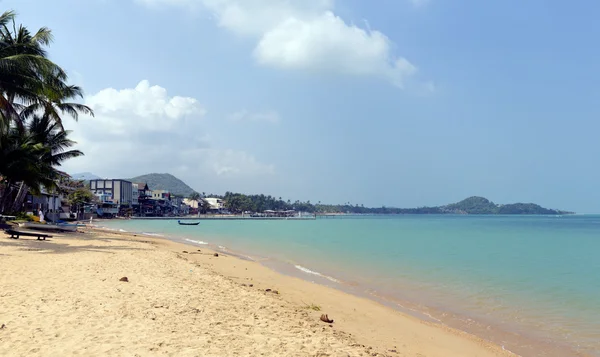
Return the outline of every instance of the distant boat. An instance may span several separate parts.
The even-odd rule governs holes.
[[[182,222],[179,220],[178,219],[178,224],[181,225],[192,226],[196,226],[200,224],[200,222],[194,222],[188,223]]]
[[[29,229],[46,230],[51,230],[68,231],[73,232],[77,230],[78,224],[57,223],[59,224],[48,224],[28,222],[23,223],[19,223],[20,227]]]

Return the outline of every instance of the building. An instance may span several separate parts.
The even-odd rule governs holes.
[[[210,210],[213,211],[221,211],[225,208],[223,199],[217,198],[204,198],[204,199],[210,206]]]
[[[139,188],[139,184],[137,183],[132,183],[132,205],[134,206],[138,206],[139,204],[139,193],[140,195]]]
[[[148,183],[137,183],[138,191],[138,200],[141,201],[146,199],[152,196],[152,192],[149,188],[147,184]]]
[[[113,201],[112,195],[109,193],[95,193],[95,195],[98,200],[98,202],[103,203],[112,203]]]
[[[198,201],[195,201],[188,198],[184,198],[183,201],[183,203],[193,209],[195,209],[197,210],[199,205]]]
[[[137,194],[138,204],[134,206],[134,214],[142,217],[147,216],[152,217],[158,215],[157,203],[158,202],[152,199],[152,192],[146,183],[140,183],[136,183],[137,187]]]
[[[60,194],[56,193],[52,193],[48,191],[43,187],[39,195],[33,195],[28,193],[25,199],[24,206],[25,211],[32,214],[37,215],[38,210],[42,210],[47,216],[50,213],[57,213],[61,212],[62,208],[62,201],[66,199]]]
[[[151,192],[152,196],[151,198],[155,200],[170,200],[170,192],[165,190],[152,190]]]
[[[132,205],[133,201],[133,187],[132,182],[126,180],[116,179],[98,179],[96,180],[90,180],[90,190],[96,195],[108,195],[112,203],[123,205]]]

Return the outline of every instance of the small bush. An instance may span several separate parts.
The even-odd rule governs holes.
[[[314,311],[321,311],[321,307],[315,304],[310,304],[306,306],[306,308]]]
[[[16,214],[16,220],[21,221],[32,222],[30,221],[39,221],[39,219],[37,216],[29,215],[23,212],[20,212]],[[37,220],[36,219],[37,217]]]

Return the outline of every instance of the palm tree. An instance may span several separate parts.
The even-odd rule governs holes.
[[[194,191],[189,195],[188,199],[193,202],[196,202],[198,210],[198,214],[200,214],[200,207],[199,202],[201,198],[200,194],[199,193]]]
[[[211,205],[206,199],[200,199],[198,206],[199,211],[205,214],[210,210],[212,206]]]
[[[0,107],[4,126],[8,125],[12,121],[21,124],[18,111],[24,105],[30,105],[38,102],[44,89],[44,82],[42,78],[53,74],[60,79],[66,79],[66,74],[48,59],[44,47],[49,44],[52,39],[50,31],[42,27],[35,35],[31,35],[24,26],[15,27],[15,12],[7,11],[0,16]],[[11,24],[12,30],[8,29]]]
[[[19,210],[22,205],[28,191],[30,187],[37,193],[43,185],[46,189],[51,189],[56,186],[56,182],[63,174],[55,168],[61,165],[63,161],[84,155],[80,150],[66,150],[76,143],[68,138],[70,131],[65,131],[53,120],[47,115],[42,116],[35,116],[29,121],[27,134],[30,140],[35,146],[39,147],[38,156],[38,168],[37,175],[32,175],[27,181],[34,181],[32,185],[24,181],[21,182],[18,193],[13,203],[11,211],[14,212]]]
[[[60,67],[49,60],[45,49],[52,40],[52,32],[44,27],[33,34],[25,26],[15,24],[15,13],[10,10],[0,15],[0,213],[8,209],[17,210],[21,205],[29,188],[34,194],[43,187],[52,188],[61,173],[55,168],[67,159],[82,155],[80,151],[67,149],[75,143],[68,138],[68,132],[64,130],[61,115],[68,115],[77,120],[79,113],[93,115],[92,110],[85,105],[70,102],[73,98],[82,97],[82,88],[66,84],[67,75]]]
[[[25,120],[29,119],[34,114],[42,112],[58,123],[63,131],[64,130],[60,114],[67,114],[77,120],[79,113],[93,115],[93,111],[87,106],[77,103],[70,103],[69,100],[84,96],[80,87],[66,84],[67,75],[60,67],[48,59],[44,47],[49,45],[53,38],[51,32],[48,28],[42,27],[33,35],[24,25],[15,25],[15,13],[9,10],[0,16],[0,115],[5,126],[12,121],[23,129]],[[8,28],[12,23],[12,29]]]
[[[200,194],[198,192],[194,192],[190,194],[188,198],[189,200],[197,202],[200,200]]]
[[[0,212],[7,212],[7,207],[14,195],[15,188],[18,188],[18,183],[23,182],[34,188],[40,175],[38,161],[42,147],[36,143],[23,131],[12,128],[0,136],[0,169],[1,187]]]

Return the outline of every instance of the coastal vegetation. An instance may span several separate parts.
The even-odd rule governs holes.
[[[43,27],[32,33],[26,26],[16,24],[16,14],[10,10],[0,15],[0,212],[5,213],[18,212],[21,208],[28,192],[39,193],[44,189],[52,190],[57,188],[61,180],[68,176],[57,168],[66,160],[83,155],[81,151],[69,149],[76,143],[69,138],[69,131],[64,130],[63,117],[67,116],[77,120],[80,114],[94,115],[90,107],[70,101],[77,98],[82,98],[83,92],[80,87],[68,84],[68,77],[64,70],[49,59],[46,50],[53,38],[50,30]]]
[[[343,204],[325,204],[318,202],[292,200],[261,194],[250,195],[239,193],[227,192],[223,195],[211,193],[209,194],[196,192],[184,182],[171,174],[163,174],[151,173],[134,178],[130,181],[147,183],[151,189],[167,190],[175,195],[180,195],[198,203],[198,208],[202,214],[210,210],[210,205],[203,198],[210,197],[223,199],[225,208],[232,213],[251,212],[263,212],[268,210],[279,211],[291,210],[321,214],[335,214],[339,213],[362,214],[497,214],[543,214],[556,215],[573,213],[567,211],[544,208],[536,204],[530,203],[496,204],[485,198],[474,196],[456,203],[440,206],[411,208],[379,207],[366,207],[362,204],[352,204],[348,202]]]
[[[298,201],[291,202],[290,200],[285,201],[280,198],[262,195],[248,195],[228,192],[223,196],[219,196],[225,200],[225,207],[233,212],[242,212],[246,211],[257,212],[262,212],[266,210],[291,210],[322,214],[346,213],[355,214],[489,214],[548,214],[552,215],[571,214],[572,212],[544,208],[536,204],[530,203],[520,203],[501,205],[496,204],[482,197],[471,197],[457,203],[442,206],[432,207],[408,208],[377,207],[372,208],[361,205],[348,203],[339,205],[323,204],[319,202],[314,204],[309,201],[304,202]]]

